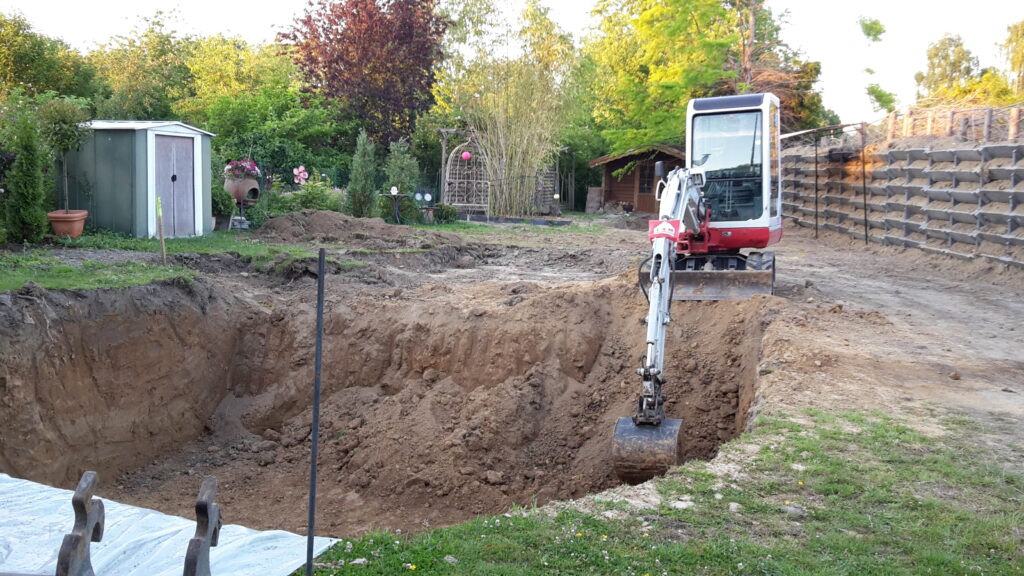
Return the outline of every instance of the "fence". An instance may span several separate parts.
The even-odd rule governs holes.
[[[1022,136],[1022,123],[1024,102],[1001,108],[960,108],[952,106],[946,106],[926,108],[912,108],[904,112],[893,112],[884,120],[886,140],[924,136],[939,137],[954,137],[961,141],[984,142],[999,142],[1015,140]]]

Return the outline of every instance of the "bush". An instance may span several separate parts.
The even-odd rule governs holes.
[[[215,184],[212,191],[212,211],[215,217],[227,217],[232,214],[236,205],[233,196],[219,185]]]
[[[245,217],[249,222],[251,229],[257,229],[266,223],[270,216],[266,201],[261,201],[245,209]]]
[[[377,215],[379,206],[378,195],[375,189],[375,181],[377,169],[374,144],[370,140],[363,129],[357,139],[356,151],[352,161],[350,180],[345,199],[345,213],[357,217],[373,217]]]
[[[332,185],[336,188],[343,188],[346,186],[348,178],[348,166],[334,165],[329,172],[329,178]]]
[[[327,181],[316,180],[308,182],[302,186],[301,190],[291,195],[295,200],[300,208],[320,210],[341,211],[342,205],[342,194],[338,191],[333,190]]]
[[[435,205],[434,216],[435,222],[442,224],[455,223],[458,218],[458,210],[453,206],[439,203]]]
[[[8,197],[5,201],[4,211],[6,218],[6,228],[13,242],[38,242],[46,232],[48,225],[44,204],[46,195],[43,176],[44,156],[37,142],[35,127],[28,118],[22,117],[18,123],[15,149],[16,157],[10,172],[7,176]]]
[[[418,223],[422,221],[422,213],[416,202],[410,197],[402,197],[399,202],[399,212],[403,224],[407,224]],[[392,199],[388,197],[390,194],[381,194],[379,201],[379,214],[388,222],[394,224]]]
[[[342,211],[343,195],[341,191],[333,189],[326,180],[309,180],[297,191],[289,193],[283,193],[283,188],[279,183],[275,183],[272,188],[263,195],[268,212],[275,215],[298,211],[305,209],[337,211]]]

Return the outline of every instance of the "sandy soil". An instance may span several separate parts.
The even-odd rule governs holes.
[[[446,524],[524,504],[579,496],[615,486],[607,457],[614,418],[628,415],[639,384],[633,371],[642,352],[644,300],[634,285],[636,264],[646,255],[646,235],[627,226],[597,234],[517,231],[488,243],[428,232],[313,213],[274,223],[263,233],[280,241],[329,242],[332,258],[365,260],[367,266],[328,277],[320,472],[319,533],[343,537],[374,528],[411,530]],[[199,291],[173,286],[128,291],[134,309],[120,309],[112,298],[29,293],[0,300],[0,336],[13,344],[2,348],[0,423],[35,406],[15,430],[0,425],[0,468],[45,481],[70,484],[84,468],[101,463],[106,477],[102,496],[188,516],[202,475],[217,475],[226,522],[304,532],[310,443],[314,283],[308,272],[279,276],[256,274],[237,263],[198,256],[192,264],[202,271]],[[881,409],[938,434],[937,417],[956,410],[987,423],[985,442],[1004,453],[1008,464],[1024,462],[1024,433],[1014,424],[1024,413],[1024,274],[860,244],[833,235],[814,240],[808,231],[791,228],[778,248],[778,294],[742,302],[676,303],[669,345],[669,416],[684,418],[686,457],[712,458],[719,444],[739,434],[757,413],[798,413],[804,406]],[[123,324],[150,351],[142,386],[131,386],[131,362],[116,360],[94,337]],[[75,394],[105,398],[103,419],[59,398]],[[99,366],[119,365],[119,402]],[[60,428],[37,449],[27,449],[34,430]],[[170,396],[185,415],[154,419]],[[124,346],[118,358],[138,353]]]

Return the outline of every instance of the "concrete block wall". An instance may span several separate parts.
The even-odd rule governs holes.
[[[1024,143],[965,145],[961,148],[949,149],[911,148],[880,151],[869,148],[864,155],[863,178],[860,150],[819,147],[817,158],[817,195],[815,191],[815,149],[805,146],[783,150],[784,215],[800,226],[823,228],[861,239],[866,235],[869,241],[886,245],[907,247],[964,259],[981,259],[1024,269]]]

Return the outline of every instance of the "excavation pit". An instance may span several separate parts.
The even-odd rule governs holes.
[[[631,415],[640,382],[634,371],[643,352],[645,301],[627,274],[598,280],[551,282],[503,279],[500,267],[463,270],[455,258],[447,271],[405,288],[328,281],[320,438],[318,534],[346,537],[376,528],[410,530],[449,524],[512,507],[582,496],[618,484],[612,473],[609,450],[616,418]],[[260,529],[305,530],[310,438],[314,302],[312,281],[297,279],[291,286],[240,290],[233,280],[214,277],[187,285],[163,284],[120,290],[67,293],[28,289],[14,296],[0,321],[0,334],[9,345],[1,349],[0,471],[66,487],[85,469],[98,469],[112,490],[104,496],[184,516],[198,476],[216,474],[226,515],[231,521]],[[753,398],[767,298],[759,297],[742,302],[675,302],[667,347],[668,417],[682,418],[683,458],[709,458],[744,429]],[[435,266],[442,261],[417,252],[416,257]],[[517,264],[507,250],[502,265]]]

